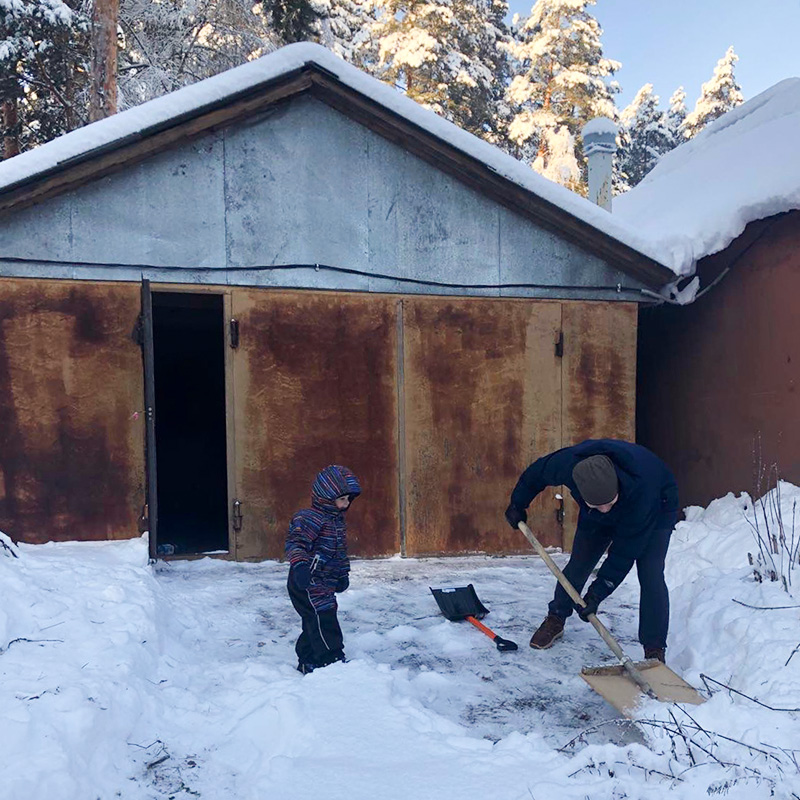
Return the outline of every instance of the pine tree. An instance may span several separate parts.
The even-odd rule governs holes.
[[[262,0],[264,10],[268,16],[272,27],[285,44],[306,41],[318,41],[321,13],[315,6],[314,0]]]
[[[534,170],[551,180],[565,186],[576,187],[581,179],[581,171],[576,155],[575,139],[566,125],[545,130],[546,142],[546,148],[540,148],[540,152],[546,152],[546,156],[538,154],[532,165]]]
[[[94,0],[92,9],[91,30],[91,55],[89,117],[92,122],[116,113],[118,99],[117,78],[119,9],[119,0]]]
[[[49,140],[86,122],[86,82],[88,51],[88,21],[85,15],[61,0],[0,0],[0,96],[2,100],[4,148],[3,157],[9,157]]]
[[[659,109],[659,97],[653,93],[653,84],[645,84],[637,93],[634,99],[620,114],[621,145],[618,151],[617,160],[619,168],[629,187],[636,186],[655,165],[664,153],[672,149],[672,138],[667,123],[666,114]]]
[[[482,81],[473,87],[464,99],[469,105],[469,114],[455,121],[471,132],[499,146],[507,142],[507,128],[510,122],[510,109],[505,99],[505,89],[510,79],[510,57],[508,48],[511,40],[510,31],[505,21],[508,11],[508,0],[469,0],[474,8],[473,25],[468,32],[464,49],[474,54],[474,70],[482,76]]]
[[[408,96],[467,130],[490,140],[496,139],[502,126],[501,88],[507,73],[505,43],[509,37],[502,19],[507,12],[506,0],[439,0],[435,3],[424,0],[372,0],[377,22],[372,25],[373,54],[365,56],[364,62],[367,69],[382,80],[403,88]]]
[[[362,50],[368,45],[371,24],[374,20],[369,0],[314,0],[319,16],[317,39],[320,43],[348,62],[361,66],[363,59]]]
[[[370,23],[375,19],[370,13],[372,0],[261,0],[269,24],[284,43],[307,41],[321,44],[350,63],[359,64],[363,57],[361,50],[368,41]]]
[[[683,132],[684,123],[687,115],[687,111],[685,103],[686,93],[682,86],[677,88],[670,98],[669,105],[665,120],[670,139],[670,149],[673,149],[685,141],[686,138]]]
[[[261,7],[248,0],[173,0],[161,3],[150,0],[120,0],[120,24],[123,34],[123,43],[119,56],[119,77],[120,107],[130,107],[229,69],[276,48],[281,43],[271,30]]]
[[[742,103],[744,99],[734,74],[734,65],[739,60],[731,45],[723,57],[718,61],[711,79],[702,85],[701,92],[694,109],[685,119],[683,127],[683,132],[686,138],[693,138],[707,125]]]
[[[519,66],[505,94],[515,114],[509,128],[509,136],[518,148],[518,155],[528,160],[535,151],[534,168],[548,174],[574,175],[571,161],[583,162],[580,144],[573,155],[565,153],[563,147],[566,140],[563,127],[574,139],[588,120],[598,116],[616,117],[613,95],[620,90],[616,83],[605,80],[621,67],[619,63],[603,57],[600,26],[587,9],[596,0],[536,0],[529,17],[520,23],[515,20],[515,39],[510,48]],[[580,184],[571,176],[565,184],[580,191],[585,184],[582,168]]]

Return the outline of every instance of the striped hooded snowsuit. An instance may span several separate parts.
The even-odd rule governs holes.
[[[342,633],[338,622],[335,592],[344,590],[349,582],[350,563],[347,552],[346,528],[344,512],[336,507],[335,499],[347,494],[351,501],[361,493],[357,478],[348,468],[331,464],[318,474],[312,486],[312,507],[300,510],[292,518],[286,540],[285,553],[290,565],[287,587],[292,604],[302,619],[302,631],[295,648],[301,665],[322,666],[344,658]],[[311,582],[307,588],[299,587],[294,575],[300,564],[309,565],[311,572]]]

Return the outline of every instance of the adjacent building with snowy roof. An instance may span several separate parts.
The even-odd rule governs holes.
[[[758,475],[775,464],[782,478],[800,483],[800,229],[800,78],[781,82],[717,120],[695,138],[665,156],[641,184],[615,202],[615,215],[661,244],[662,257],[677,273],[694,276],[683,289],[683,299],[695,299],[691,304],[643,310],[640,321],[638,440],[661,454],[675,470],[685,503],[704,505],[729,491],[764,491],[770,475]]]
[[[504,503],[520,471],[537,455],[592,435],[633,437],[637,309],[675,277],[657,248],[639,231],[440,118],[315,45],[296,45],[84,128],[0,164],[0,529],[20,540],[123,538],[149,528],[154,552],[219,552],[238,559],[280,557],[291,512],[307,503],[312,478],[326,463],[345,463],[360,477],[364,492],[350,515],[351,551],[363,555],[525,551],[528,546],[503,522]],[[532,508],[532,520],[548,544],[564,544],[562,502],[554,491]]]

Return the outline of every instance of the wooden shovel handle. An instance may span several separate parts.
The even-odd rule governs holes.
[[[656,698],[655,692],[639,671],[635,667],[630,657],[626,655],[616,640],[595,614],[589,614],[588,619],[634,681],[644,693],[651,697]],[[579,594],[534,535],[525,522],[520,521],[518,527],[545,562],[574,603],[582,608],[586,605]]]

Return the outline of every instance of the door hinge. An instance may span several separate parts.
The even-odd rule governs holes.
[[[563,330],[559,330],[556,337],[555,342],[555,356],[559,358],[563,357],[564,349],[564,337]]]
[[[231,318],[229,323],[230,339],[230,347],[233,349],[237,349],[239,345],[239,322],[236,318]]]
[[[557,507],[555,511],[555,515],[556,519],[558,525],[563,526],[565,515],[564,500],[562,495],[556,494],[555,498],[557,503]]]
[[[146,502],[142,507],[141,513],[138,519],[138,530],[141,535],[149,530],[149,507]]]
[[[240,532],[242,528],[243,517],[241,507],[241,503],[238,499],[233,502],[232,516],[233,528],[234,532]]]

